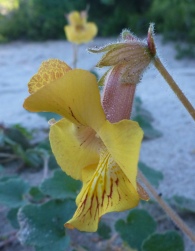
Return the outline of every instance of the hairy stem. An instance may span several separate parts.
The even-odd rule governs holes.
[[[193,232],[191,230],[179,216],[162,198],[162,197],[159,196],[156,191],[144,176],[139,170],[139,174],[138,176],[142,181],[148,189],[152,195],[162,208],[180,230],[184,233],[194,242],[195,242],[195,236]]]
[[[158,57],[155,57],[154,60],[154,64],[155,66],[164,78],[174,92],[187,110],[194,120],[195,120],[195,109],[178,86],[172,77],[166,69]]]

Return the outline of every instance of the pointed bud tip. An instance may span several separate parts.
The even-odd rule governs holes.
[[[154,40],[154,23],[151,23],[148,30],[148,34],[147,41],[149,50],[152,56],[155,56],[156,54],[156,48]]]
[[[126,41],[130,41],[137,40],[137,37],[127,29],[123,29],[125,30],[122,30],[121,37],[123,41],[125,40]]]

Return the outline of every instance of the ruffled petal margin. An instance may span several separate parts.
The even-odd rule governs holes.
[[[59,79],[52,82],[46,85],[31,95],[25,100],[24,104],[24,108],[32,112],[39,112],[43,111],[48,112],[53,112],[58,114],[64,117],[72,122],[77,125],[88,126],[97,131],[106,119],[101,104],[99,91],[96,78],[93,74],[84,70],[77,69],[66,72],[66,74]]]
[[[38,71],[30,80],[28,84],[29,92],[30,94],[34,93],[41,88],[57,79],[61,78],[67,71],[71,70],[71,68],[64,62],[57,59],[49,59],[49,60],[42,62],[42,63]]]

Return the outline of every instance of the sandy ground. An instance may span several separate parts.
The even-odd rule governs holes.
[[[137,89],[137,95],[141,98],[146,109],[150,111],[154,118],[153,126],[163,133],[162,137],[152,140],[144,141],[142,146],[140,159],[148,165],[162,171],[165,177],[158,190],[166,197],[170,197],[175,194],[185,196],[188,198],[195,198],[195,185],[194,181],[195,175],[195,123],[158,72],[154,67],[150,67],[144,75]],[[38,69],[42,61],[51,58],[57,58],[71,64],[72,60],[72,46],[68,43],[64,41],[48,41],[43,43],[35,42],[15,42],[3,45],[0,45],[0,122],[7,125],[19,123],[30,128],[39,128],[48,126],[45,120],[37,115],[25,111],[22,106],[24,99],[28,96],[27,87],[27,83],[32,76]],[[164,45],[160,42],[160,38],[157,36],[158,51],[166,66],[193,105],[195,106],[195,60],[184,59],[180,61],[175,60],[175,55],[174,44],[171,43]],[[100,56],[86,52],[87,47],[103,45],[110,40],[98,39],[86,46],[82,45],[79,50],[79,57],[78,68],[89,69],[95,65]],[[194,250],[190,243],[185,250],[190,251]]]

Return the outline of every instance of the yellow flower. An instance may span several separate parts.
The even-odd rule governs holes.
[[[101,105],[100,96],[96,79],[94,75],[87,71],[79,69],[72,70],[65,63],[58,60],[50,60],[43,63],[38,72],[29,82],[29,90],[31,94],[24,102],[24,107],[28,110],[33,112],[48,111],[59,114],[64,117],[57,122],[51,124],[50,132],[49,136],[52,150],[62,170],[75,179],[80,179],[83,183],[82,189],[77,197],[76,202],[78,207],[74,215],[65,225],[67,228],[76,228],[82,231],[86,231],[93,232],[97,230],[99,220],[102,215],[108,212],[126,210],[135,207],[141,198],[148,199],[143,189],[136,181],[139,152],[141,142],[143,135],[142,130],[137,123],[129,120],[123,120],[117,123],[111,123],[107,120]]]
[[[83,11],[80,13],[76,11],[74,11],[67,15],[68,22],[69,20],[69,25],[66,25],[64,28],[67,38],[69,41],[77,44],[80,44],[88,42],[94,38],[96,36],[97,32],[97,27],[95,23],[91,22],[87,22],[87,12]]]

